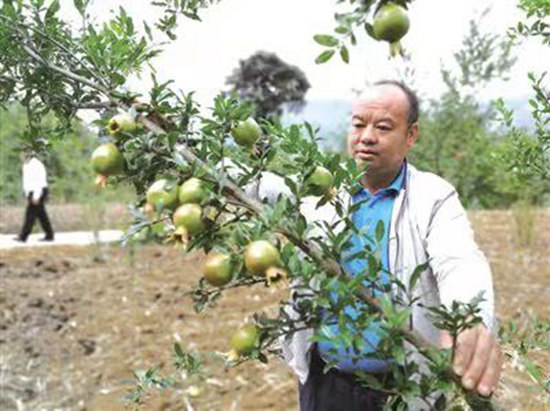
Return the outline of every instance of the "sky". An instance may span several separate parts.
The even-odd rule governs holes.
[[[165,53],[154,61],[160,80],[174,79],[176,87],[184,91],[195,91],[197,100],[205,107],[209,107],[219,90],[227,88],[224,81],[241,60],[260,50],[273,51],[289,64],[298,65],[304,72],[312,85],[305,99],[312,101],[350,100],[353,90],[361,89],[368,80],[395,77],[401,65],[400,60],[389,60],[387,43],[377,42],[360,33],[358,46],[350,48],[351,62],[348,66],[336,58],[323,65],[314,64],[315,57],[324,49],[313,41],[314,34],[331,33],[336,26],[333,14],[346,9],[332,0],[224,0],[201,12],[202,23],[184,19],[178,30],[178,40],[168,46]],[[452,67],[453,53],[459,50],[463,37],[468,31],[468,22],[488,6],[493,11],[485,18],[483,28],[496,33],[504,33],[508,27],[515,25],[522,16],[514,0],[416,0],[410,7],[411,29],[402,43],[412,56],[412,63],[415,69],[415,84],[423,98],[437,98],[443,90],[440,72],[441,64]],[[478,98],[486,101],[499,97],[509,100],[527,100],[531,90],[527,77],[527,71],[541,72],[546,69],[550,60],[548,47],[530,40],[516,49],[518,61],[510,74],[511,79],[508,83],[496,82],[483,89]],[[107,16],[108,11],[123,6],[136,22],[145,18],[151,19],[158,15],[148,0],[93,0],[90,12],[99,21]],[[140,79],[132,78],[128,84],[132,90],[146,92],[151,83],[147,75]],[[71,5],[73,0],[63,0]]]

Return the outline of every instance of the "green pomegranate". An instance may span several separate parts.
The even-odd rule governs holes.
[[[252,325],[246,325],[234,333],[231,340],[231,347],[237,354],[241,355],[249,353],[254,350],[257,346],[259,342],[259,332],[256,326]]]
[[[210,284],[217,287],[225,285],[231,281],[232,277],[232,267],[230,257],[229,255],[215,252],[208,255],[203,270],[203,275],[206,281]]]
[[[117,175],[123,173],[125,162],[124,158],[118,148],[112,143],[101,144],[92,154],[91,164],[95,172],[100,175],[105,176]]]
[[[166,179],[159,179],[151,185],[147,191],[146,196],[146,202],[156,208],[161,202],[164,208],[172,209],[177,206],[178,198],[178,188],[177,184],[173,181]]]
[[[244,255],[245,265],[246,269],[253,275],[259,276],[263,276],[269,268],[279,266],[281,262],[279,252],[276,247],[267,241],[262,240],[251,243],[247,245]]]
[[[325,167],[317,166],[314,170],[312,174],[307,178],[306,183],[306,189],[308,194],[315,196],[324,196],[329,192],[332,187],[333,181],[333,176],[331,172],[327,169]]]
[[[237,144],[246,147],[252,147],[257,141],[261,135],[261,128],[253,118],[248,118],[247,120],[238,122],[231,130],[231,134]]]
[[[175,210],[173,217],[173,223],[176,228],[181,227],[185,228],[189,235],[194,235],[198,234],[203,231],[206,227],[206,222],[204,218],[203,213],[202,207],[197,204],[190,203],[182,205]]]
[[[137,127],[137,123],[131,115],[127,113],[122,113],[112,117],[109,122],[108,129],[111,135],[118,139],[122,137],[122,133],[126,133],[130,132],[135,131]]]
[[[402,7],[394,3],[386,3],[375,13],[373,24],[373,31],[376,38],[390,43],[390,53],[392,57],[402,53],[400,41],[407,33],[410,26],[410,22],[406,10]]]
[[[194,203],[199,204],[207,198],[208,192],[204,184],[200,179],[194,177],[189,179],[182,184],[179,189],[179,200],[180,204]]]

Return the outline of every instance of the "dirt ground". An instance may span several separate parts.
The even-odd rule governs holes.
[[[217,307],[199,315],[194,313],[190,301],[184,294],[199,279],[202,256],[198,254],[186,255],[174,248],[151,245],[135,248],[134,253],[117,247],[63,247],[0,251],[0,410],[125,410],[133,407],[122,399],[132,386],[128,381],[134,371],[159,365],[161,373],[168,374],[173,371],[173,343],[179,341],[183,347],[204,351],[227,351],[231,332],[255,311],[275,305],[282,296],[261,287],[249,290],[238,290],[222,298]],[[550,212],[540,212],[534,225],[535,241],[529,246],[518,244],[516,225],[510,212],[477,212],[471,214],[479,243],[491,262],[494,273],[498,316],[501,321],[532,311],[541,316],[549,316],[550,286]],[[274,359],[267,365],[248,363],[238,368],[226,371],[212,363],[210,378],[200,381],[184,379],[177,390],[154,391],[140,408],[144,410],[291,410],[297,408],[296,379],[281,361]],[[508,367],[498,396],[508,410],[550,410],[550,405],[531,391],[529,381]],[[185,389],[191,385],[199,387],[202,393],[197,397],[186,396]],[[543,359],[548,360],[548,353],[543,353]]]

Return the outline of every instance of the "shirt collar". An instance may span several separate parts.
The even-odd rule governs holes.
[[[404,161],[400,170],[398,174],[391,184],[387,187],[378,191],[375,195],[376,196],[384,193],[397,195],[404,185],[405,178],[407,165],[407,161]],[[372,195],[364,187],[352,197],[356,201],[363,199],[369,199]]]
[[[398,175],[386,190],[393,191],[391,192],[397,193],[400,191],[403,186],[406,173],[406,167],[407,165],[405,161],[404,161]]]

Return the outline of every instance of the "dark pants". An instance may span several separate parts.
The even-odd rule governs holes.
[[[304,385],[299,384],[299,391],[300,411],[382,411],[387,395],[382,392],[364,387],[356,380],[353,374],[341,372],[333,368],[325,374],[323,370],[325,363],[320,357],[315,346],[312,353],[309,377]],[[382,378],[388,378],[390,374],[384,374]]]
[[[28,201],[25,215],[25,219],[21,233],[19,237],[25,242],[32,231],[35,221],[37,217],[45,234],[46,239],[54,239],[54,233],[44,206],[48,196],[48,190],[46,187],[43,191],[38,204],[34,204],[32,201],[32,191],[28,197]]]

